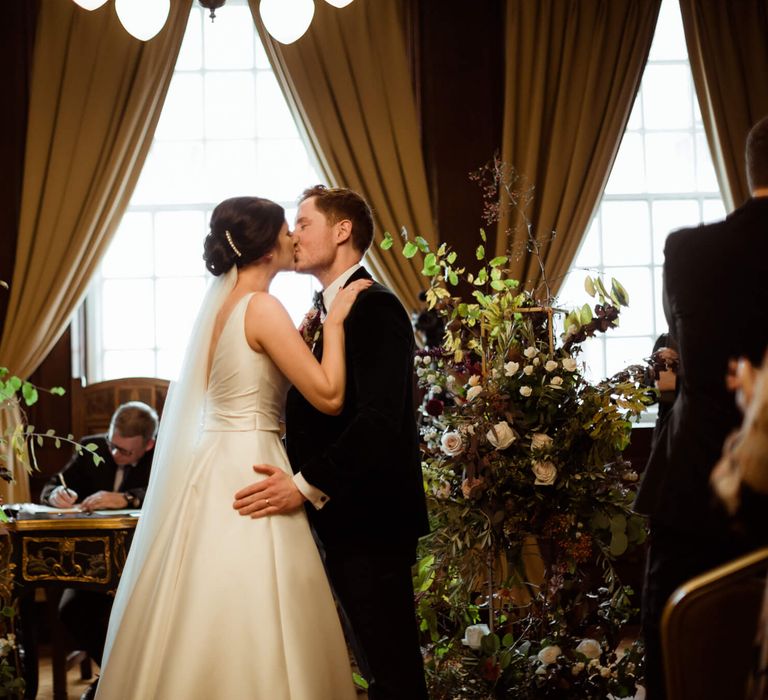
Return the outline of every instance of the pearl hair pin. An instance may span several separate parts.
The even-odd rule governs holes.
[[[237,257],[242,257],[240,250],[236,247],[232,239],[231,233],[227,230],[225,230],[225,236],[230,246]]]

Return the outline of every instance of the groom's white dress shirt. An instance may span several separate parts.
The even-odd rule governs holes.
[[[301,473],[297,472],[293,477],[295,485],[304,496],[315,508],[319,510],[329,501],[329,497],[322,491],[308,483]],[[323,290],[323,303],[326,310],[330,309],[331,305],[339,291],[342,289],[350,277],[361,267],[361,263],[356,263],[345,271]],[[325,321],[325,314],[322,314],[322,321]]]

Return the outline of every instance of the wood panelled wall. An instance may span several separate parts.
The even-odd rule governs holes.
[[[482,221],[482,200],[479,188],[467,176],[491,159],[501,145],[503,99],[504,17],[502,0],[476,0],[470,3],[465,0],[406,0],[414,86],[421,119],[423,148],[437,228],[442,240],[448,241],[466,262],[473,260]],[[31,380],[42,387],[59,385],[69,389],[71,370],[70,332],[66,332]],[[69,394],[62,398],[44,395],[38,405],[27,411],[31,423],[65,434],[71,429]],[[68,459],[68,450],[39,449],[41,472],[32,476],[32,494],[34,498],[49,475],[62,467]],[[0,271],[4,270],[8,249],[4,234]],[[11,0],[8,4],[19,12],[28,0]],[[15,225],[11,227],[4,218],[3,231],[15,231]],[[23,144],[22,137],[14,136],[17,144]],[[5,202],[0,205],[4,216],[7,209]],[[14,72],[7,71],[4,80]]]

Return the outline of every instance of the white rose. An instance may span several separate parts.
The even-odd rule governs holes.
[[[529,359],[530,359],[536,356],[538,352],[536,348],[532,346],[530,346],[524,350],[524,355]]]
[[[524,374],[528,375],[529,377],[534,371],[534,367],[530,365],[526,365],[523,370]]]
[[[480,381],[480,376],[478,375],[471,375],[467,383],[471,386],[475,386],[479,385]]]
[[[446,385],[450,387],[452,385],[455,383],[455,378],[453,375],[449,375],[446,380]]]
[[[504,367],[505,375],[509,377],[513,376],[519,369],[519,363],[515,362],[510,361],[510,362],[505,363]]]
[[[575,359],[571,358],[564,358],[562,361],[562,365],[565,370],[571,372],[575,371],[577,368],[577,363]]]
[[[455,456],[461,453],[464,448],[462,439],[460,433],[455,431],[443,433],[441,440],[441,448],[444,453],[449,456]]]
[[[428,373],[426,377],[426,381],[431,384],[435,382],[437,376],[433,373]]]
[[[551,386],[557,387],[561,386],[563,382],[563,378],[559,376],[556,376],[552,378],[551,383],[550,381]]]
[[[535,357],[532,361],[533,365],[538,366],[540,363],[540,359],[537,357]]]
[[[537,657],[540,662],[544,665],[549,665],[555,663],[558,657],[562,652],[559,646],[555,645],[549,645],[539,650]]]
[[[420,356],[414,356],[414,364],[415,366],[420,365],[422,361]]]
[[[468,626],[465,630],[464,640],[462,640],[463,644],[473,649],[480,649],[482,638],[490,634],[490,630],[487,624],[475,624]]]
[[[549,461],[535,461],[532,466],[532,470],[535,477],[535,485],[550,485],[554,483],[557,475],[557,470],[554,464]]]
[[[516,438],[514,432],[510,426],[505,420],[494,425],[492,429],[487,432],[486,436],[489,442],[498,450],[503,450],[510,446]]]
[[[539,433],[534,433],[531,438],[531,448],[535,450],[544,449],[550,447],[553,441],[552,438],[545,434]]]
[[[416,374],[418,377],[422,377],[425,371],[422,367],[418,367],[416,370]]]
[[[481,386],[471,386],[467,392],[466,396],[466,400],[471,401],[475,399],[478,395],[482,393],[483,390]]]
[[[441,386],[437,385],[434,385],[431,390],[433,395],[437,395],[439,394],[443,391]]]
[[[532,393],[532,391],[531,387],[525,386],[524,386],[519,389],[520,394],[524,397],[530,397]]]
[[[428,365],[431,364],[432,360],[430,356],[429,357],[428,355],[423,357],[422,361],[424,365]]]
[[[595,659],[600,657],[601,653],[601,646],[597,640],[589,638],[585,638],[576,647],[575,651],[582,654],[589,659]]]
[[[547,372],[551,372],[555,370],[558,366],[558,365],[557,361],[549,360],[545,363],[544,367]]]

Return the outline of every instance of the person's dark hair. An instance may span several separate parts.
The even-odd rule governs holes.
[[[110,431],[117,430],[122,437],[130,438],[138,436],[142,437],[145,443],[156,436],[159,421],[157,412],[151,406],[139,401],[131,401],[119,406],[113,415],[110,422]]]
[[[268,253],[274,248],[285,220],[285,213],[283,207],[267,199],[243,196],[231,198],[223,201],[213,211],[210,223],[210,232],[205,240],[203,258],[207,268],[211,273],[218,276],[225,273],[235,265],[240,268],[252,263]]]
[[[322,185],[317,185],[307,189],[302,194],[298,202],[302,202],[309,198],[315,197],[315,205],[326,217],[331,225],[348,218],[352,224],[352,245],[357,251],[364,253],[373,242],[373,218],[371,209],[361,195],[347,188],[328,188]]]
[[[749,132],[746,143],[746,167],[749,186],[751,190],[768,187],[768,115],[756,123]]]

